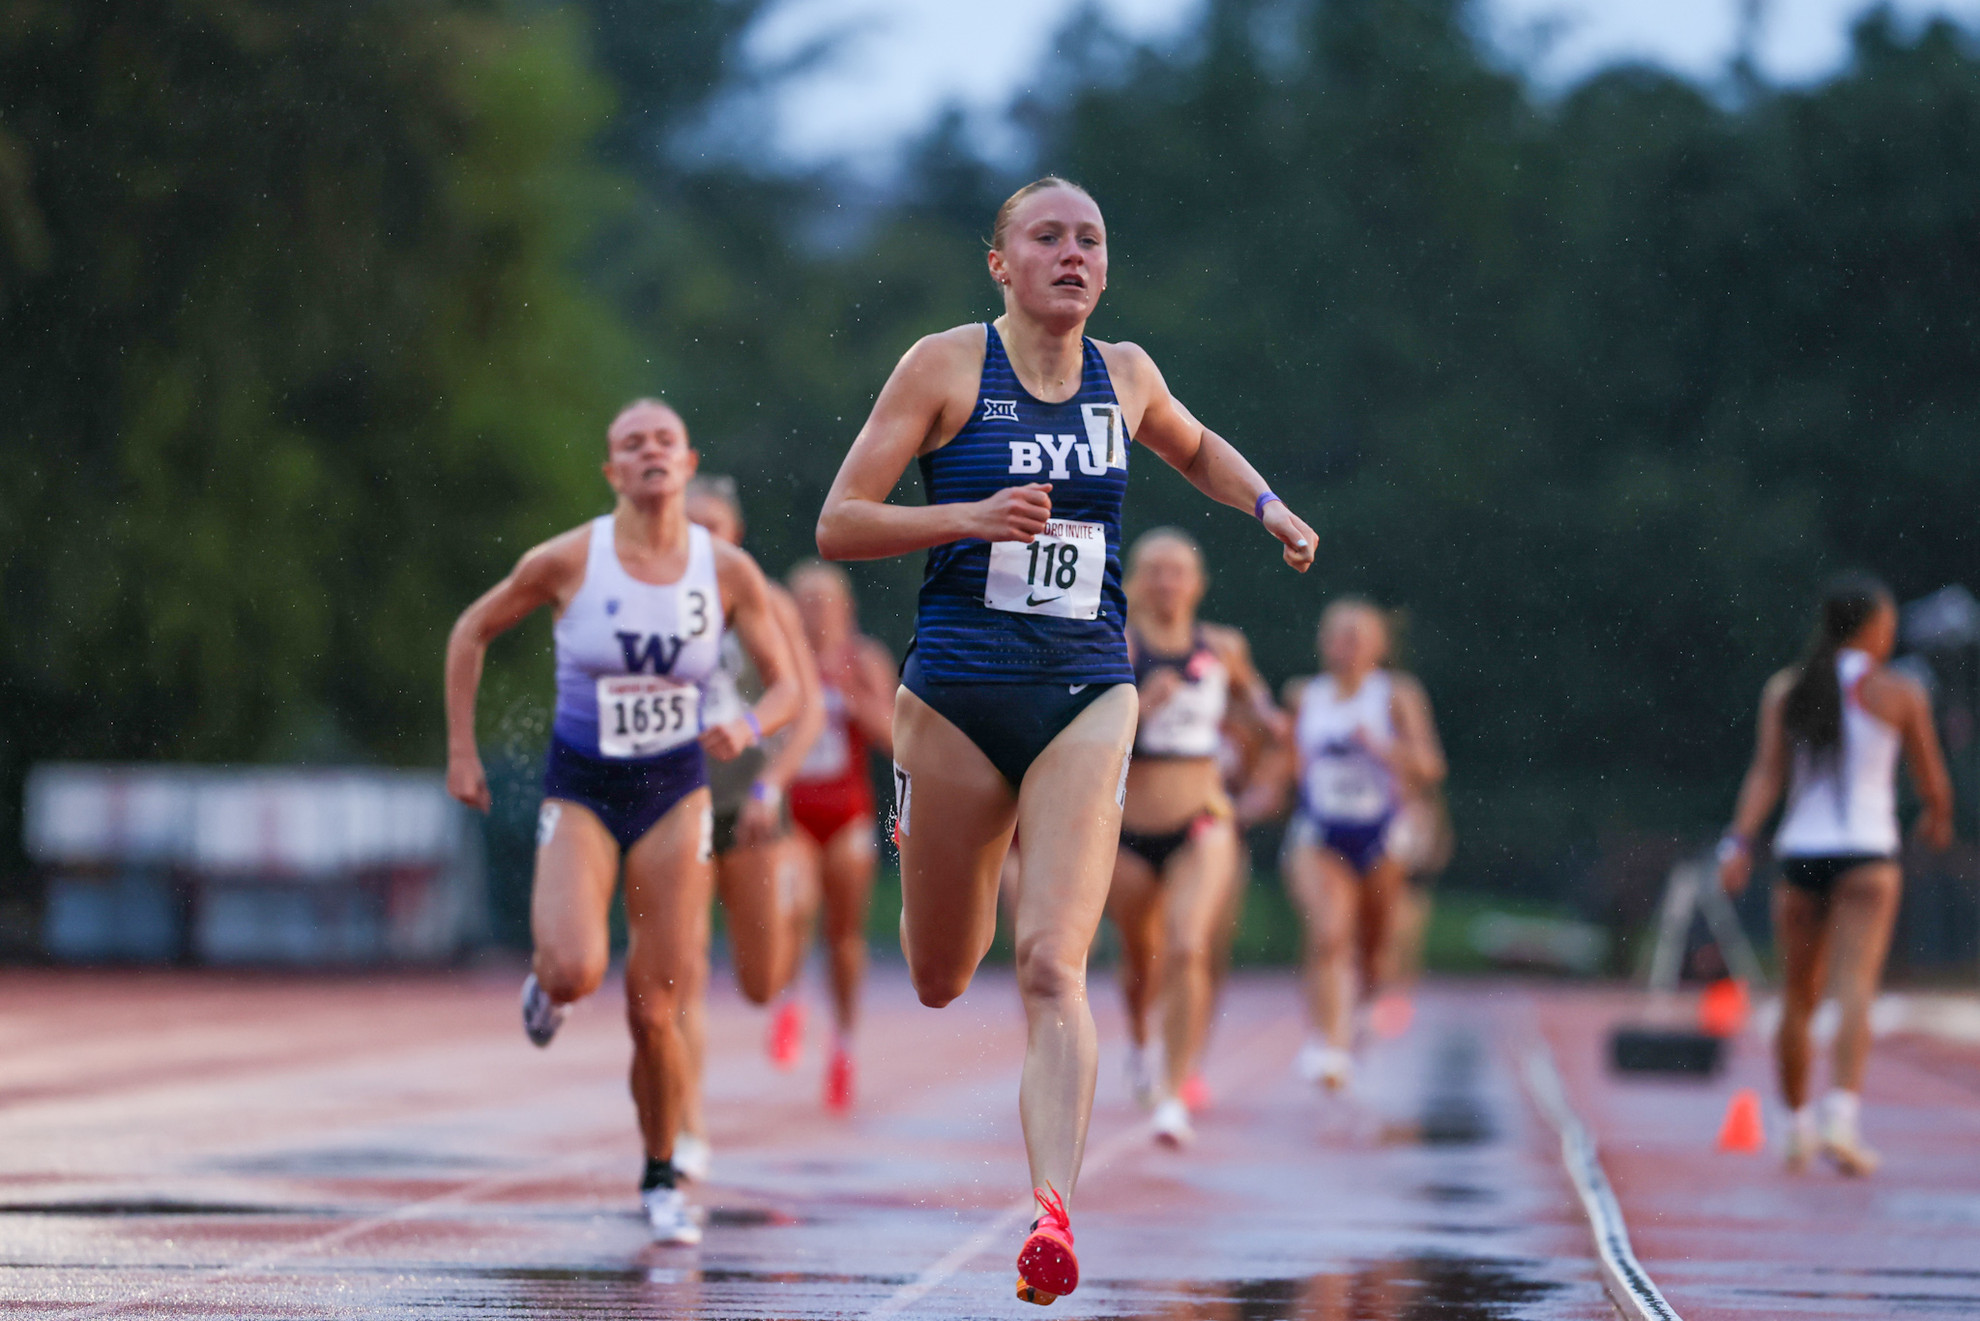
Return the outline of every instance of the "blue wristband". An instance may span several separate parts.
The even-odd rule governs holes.
[[[745,710],[742,718],[749,727],[756,741],[760,742],[763,737],[763,731],[759,720],[753,710]]]
[[[1268,490],[1258,497],[1254,510],[1254,517],[1262,520],[1264,507],[1271,502],[1284,503],[1279,496]]]

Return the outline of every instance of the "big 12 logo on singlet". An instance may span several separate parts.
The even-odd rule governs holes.
[[[990,544],[983,603],[987,608],[1013,613],[1092,621],[1099,616],[1108,552],[1107,527],[1103,523],[1052,518],[1043,532],[1027,542],[1001,541]],[[1056,482],[1070,478],[1072,460],[1084,476],[1099,476],[1126,467],[1125,435],[1117,404],[1082,404],[1086,436],[1036,433],[1033,440],[1010,440],[1010,473]]]
[[[1086,404],[1081,406],[1086,435],[1085,439],[1069,434],[1034,433],[1034,440],[1010,440],[1010,475],[1036,475],[1048,481],[1065,481],[1071,477],[1071,461],[1076,460],[1080,473],[1097,477],[1112,468],[1126,468],[1125,431],[1117,404]]]

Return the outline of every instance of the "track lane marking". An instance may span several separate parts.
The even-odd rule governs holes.
[[[1633,1253],[1624,1217],[1600,1162],[1596,1143],[1569,1103],[1551,1051],[1543,1039],[1527,1050],[1522,1075],[1535,1105],[1560,1137],[1563,1163],[1588,1218],[1605,1287],[1617,1307],[1633,1321],[1682,1321]]]
[[[614,1165],[598,1154],[581,1158],[573,1157],[473,1180],[448,1191],[382,1211],[247,1260],[219,1265],[197,1272],[192,1280],[170,1281],[122,1298],[50,1313],[51,1321],[84,1321],[158,1304],[230,1277],[272,1270],[284,1264],[315,1256],[384,1226],[421,1219],[440,1210],[469,1202],[512,1185],[523,1184],[547,1177],[606,1171]]]
[[[895,1316],[924,1298],[1032,1215],[1035,1203],[1027,1197],[1008,1207],[864,1316],[869,1321]],[[1153,1139],[1152,1118],[1143,1120],[1114,1135],[1082,1161],[1079,1176],[1083,1180],[1101,1172],[1122,1154]],[[1277,1025],[1269,1022],[1252,1033],[1235,1055],[1240,1059],[1248,1059],[1262,1042],[1274,1035]],[[1225,1083],[1235,1089],[1249,1082],[1258,1070],[1246,1068],[1235,1084]]]

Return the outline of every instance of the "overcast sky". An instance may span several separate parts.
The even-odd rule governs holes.
[[[1024,86],[1078,0],[1001,0],[994,8],[948,0],[781,0],[752,33],[748,51],[761,64],[783,60],[829,33],[852,29],[829,57],[789,84],[775,110],[775,139],[793,161],[812,165],[837,160],[867,171],[883,170],[899,143],[925,129],[945,104],[957,103],[977,112],[993,111]],[[1739,0],[1484,0],[1492,37],[1510,50],[1530,49],[1533,34],[1547,28],[1554,34],[1538,67],[1548,82],[1569,83],[1595,68],[1623,59],[1649,59],[1705,80],[1721,73],[1734,47]],[[1837,68],[1846,54],[1848,28],[1871,0],[1767,0],[1758,63],[1776,80],[1817,79]],[[1157,41],[1178,37],[1198,11],[1202,0],[1098,0],[1119,28]],[[1894,7],[1908,18],[1943,12],[1980,25],[1980,0],[1896,0]]]

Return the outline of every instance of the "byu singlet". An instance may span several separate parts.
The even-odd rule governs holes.
[[[578,591],[554,626],[558,701],[552,730],[557,738],[590,757],[630,759],[654,757],[691,743],[703,730],[701,684],[717,668],[724,621],[711,538],[705,528],[690,524],[688,563],[679,581],[660,586],[634,579],[621,564],[614,543],[614,517],[608,514],[592,521],[585,575]]]
[[[995,326],[988,324],[978,400],[970,419],[948,444],[919,460],[928,503],[979,502],[1005,487],[1050,482],[1051,515],[1046,531],[1029,544],[965,539],[930,548],[920,595],[915,650],[920,673],[933,683],[1021,683],[1114,684],[1134,681],[1123,636],[1125,605],[1120,578],[1120,512],[1126,486],[1129,439],[1106,365],[1093,341],[1084,339],[1079,393],[1061,404],[1042,403],[1020,385]]]

